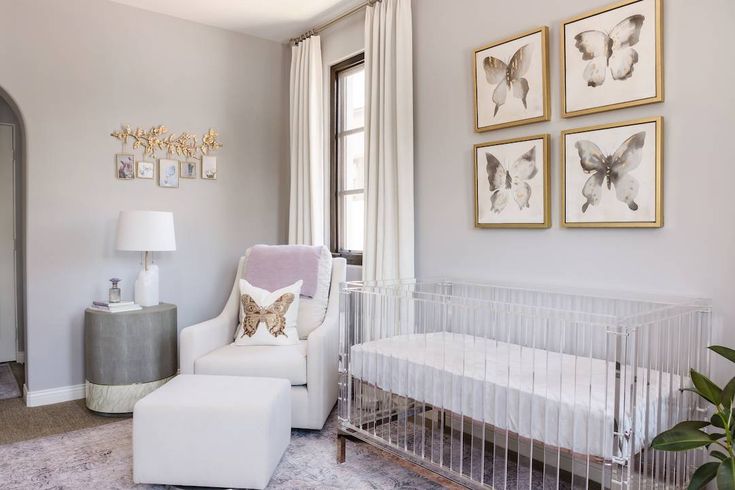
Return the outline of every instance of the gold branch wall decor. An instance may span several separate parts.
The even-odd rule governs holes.
[[[176,155],[193,159],[199,152],[203,156],[224,146],[217,140],[218,134],[214,129],[210,129],[202,136],[200,144],[196,135],[187,132],[183,132],[177,136],[173,133],[169,134],[167,129],[164,125],[155,126],[147,130],[140,128],[133,129],[128,125],[123,125],[120,130],[111,132],[111,136],[121,141],[124,149],[131,139],[133,150],[143,149],[143,156],[153,156],[157,150],[165,151],[169,155]]]

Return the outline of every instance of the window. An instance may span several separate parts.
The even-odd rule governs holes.
[[[365,98],[364,55],[360,54],[333,66],[331,74],[331,100],[332,104],[331,117],[332,138],[331,147],[331,246],[333,254],[345,257],[350,264],[361,265],[365,224],[364,215],[365,208],[364,169],[364,108]]]

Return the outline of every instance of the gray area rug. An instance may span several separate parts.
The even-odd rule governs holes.
[[[0,365],[0,400],[15,398],[21,397],[20,389],[8,363],[5,363]]]
[[[163,489],[172,487],[158,486],[134,485],[132,479],[132,419],[73,432],[0,446],[0,489]],[[336,464],[336,418],[333,414],[321,432],[293,430],[291,443],[275,473],[268,488],[277,489],[377,489],[381,488],[426,489],[441,488],[441,486],[401,466],[394,461],[363,444],[348,444],[346,464]]]

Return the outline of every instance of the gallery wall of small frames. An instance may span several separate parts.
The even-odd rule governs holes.
[[[119,140],[122,146],[121,152],[115,155],[115,176],[121,180],[145,179],[150,180],[157,179],[159,186],[163,188],[178,188],[180,179],[200,179],[212,181],[217,179],[217,159],[214,153],[224,145],[218,140],[218,133],[213,129],[209,129],[201,138],[191,133],[183,132],[178,135],[169,132],[166,126],[161,125],[145,130],[141,128],[132,129],[130,125],[123,125],[120,129],[112,132],[111,136]]]
[[[654,117],[569,129],[561,131],[559,156],[561,225],[565,227],[614,228],[659,228],[663,226],[663,117]],[[662,0],[625,0],[566,20],[559,25],[561,98],[561,117],[570,118],[664,101]],[[473,51],[474,127],[478,133],[527,124],[550,121],[549,27],[541,26],[483,46]],[[536,134],[515,139],[481,143],[474,146],[473,157],[475,226],[479,228],[550,228],[549,134]]]

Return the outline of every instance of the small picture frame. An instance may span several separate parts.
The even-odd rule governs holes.
[[[179,161],[170,159],[158,159],[158,182],[160,187],[169,188],[179,188]]]
[[[115,155],[115,166],[117,178],[121,180],[131,180],[135,178],[135,157],[131,154],[122,153]]]
[[[611,228],[659,228],[663,226],[663,178],[662,174],[663,128],[663,117],[656,117],[562,131],[561,136],[561,196],[562,227]]]
[[[588,12],[562,22],[561,27],[561,101],[562,117],[571,117],[660,102],[664,100],[662,0],[627,0]]]
[[[542,134],[518,138],[479,144],[474,146],[475,228],[550,228],[550,208],[549,134]]]
[[[205,180],[217,180],[217,160],[215,156],[203,156],[201,159],[201,178]]]
[[[180,177],[183,179],[196,179],[197,177],[198,162],[189,160],[184,160],[180,162]]]
[[[476,132],[481,132],[550,120],[550,107],[548,49],[548,27],[543,26],[487,45],[475,50],[473,54],[474,106],[474,127]]]
[[[138,161],[136,165],[136,178],[141,179],[154,179],[155,175],[155,166],[154,162],[144,161]]]

